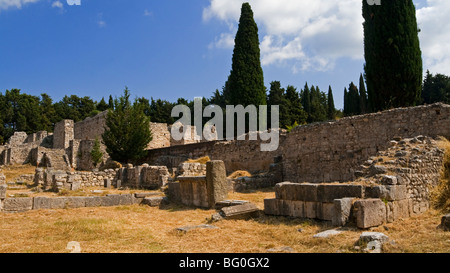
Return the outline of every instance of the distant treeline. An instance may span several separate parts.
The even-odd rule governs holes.
[[[44,93],[39,96],[30,95],[23,93],[18,89],[12,89],[0,94],[0,145],[5,142],[17,131],[23,131],[29,134],[41,131],[53,132],[54,125],[61,120],[68,119],[78,122],[95,115],[106,110],[114,108],[114,98],[110,95],[108,99],[103,98],[98,102],[87,96],[81,97],[74,95],[67,96],[55,103],[48,94]],[[280,127],[288,129],[298,125],[325,121],[343,117],[367,113],[371,112],[367,99],[363,77],[361,75],[359,87],[352,83],[344,91],[344,110],[335,109],[332,90],[330,86],[328,92],[321,91],[318,86],[307,84],[300,90],[290,85],[283,89],[279,81],[272,81],[267,92],[267,105],[280,105]],[[152,122],[173,124],[178,118],[172,118],[171,113],[173,107],[181,104],[186,105],[193,109],[194,101],[180,98],[175,102],[151,98],[140,97],[135,99],[135,102],[141,104],[143,110]],[[450,104],[450,77],[442,74],[432,75],[428,70],[423,85],[421,100],[416,104],[429,104],[439,102]],[[226,105],[223,92],[216,90],[211,98],[203,98],[202,105],[205,107],[212,104],[221,106],[224,110]],[[210,119],[205,118],[204,124]]]

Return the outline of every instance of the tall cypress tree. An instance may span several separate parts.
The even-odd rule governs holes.
[[[363,75],[361,73],[360,78],[359,86],[360,104],[360,110],[362,114],[364,114],[370,112],[368,105],[368,101],[367,94],[364,81]]]
[[[232,105],[241,105],[245,106],[252,105],[258,106],[267,104],[266,99],[266,89],[264,85],[264,79],[260,59],[260,53],[258,32],[258,28],[253,16],[253,12],[249,3],[244,3],[242,6],[238,30],[235,39],[235,45],[232,60],[232,69],[224,92],[226,103]]]
[[[329,88],[327,96],[327,115],[329,120],[334,120],[336,117],[336,111],[334,101],[333,94],[331,86],[329,86]]]
[[[412,0],[383,1],[381,5],[369,5],[367,0],[363,0],[364,34],[365,58],[366,62],[365,67],[365,75],[370,104],[373,111],[377,111],[395,107],[414,106],[420,98],[423,69],[416,17],[416,10]]]

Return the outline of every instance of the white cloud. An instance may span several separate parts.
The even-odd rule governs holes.
[[[419,27],[421,31],[419,35],[424,59],[424,69],[428,69],[433,73],[440,73],[450,75],[450,35],[448,35],[448,31],[450,28],[450,19],[449,15],[450,9],[450,1],[446,0],[427,0],[427,5],[417,10],[417,18]]]
[[[266,66],[274,64],[289,65],[293,72],[304,71],[320,71],[331,70],[339,59],[344,58],[364,61],[362,4],[362,0],[276,0],[247,0],[251,5],[260,30],[262,64]],[[420,37],[424,60],[424,68],[436,73],[450,74],[450,37],[447,33],[450,28],[450,0],[415,0],[418,24],[421,30]],[[222,33],[210,47],[221,48],[224,39],[235,35],[239,18],[242,1],[238,0],[210,0],[210,5],[203,10],[203,21],[207,22],[214,19],[224,22],[231,26],[229,31]]]
[[[58,1],[54,1],[51,6],[56,8],[63,9],[63,3],[61,1],[57,0]]]
[[[363,59],[363,34],[362,25],[363,19],[361,14],[362,4],[361,0],[342,0],[338,1],[332,0],[299,0],[249,0],[260,30],[262,64],[266,66],[273,64],[285,64],[291,66],[293,73],[302,70],[314,70],[323,71],[332,69],[339,58]],[[239,18],[242,1],[236,0],[211,0],[210,6],[203,10],[203,19],[206,23],[214,18],[234,26],[229,32],[220,34],[220,38],[216,38],[216,45],[219,49],[217,40],[222,42],[222,38],[235,35]]]
[[[27,5],[26,4],[38,2],[40,0],[0,0],[0,10],[5,10],[11,8],[16,8],[21,9],[23,5]]]

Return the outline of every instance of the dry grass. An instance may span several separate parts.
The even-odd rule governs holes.
[[[450,141],[446,140],[445,138],[441,138],[438,144],[440,148],[444,149],[445,152],[444,165],[442,169],[442,174],[441,179],[439,184],[432,192],[432,198],[435,208],[441,210],[445,212],[450,212]]]
[[[209,157],[207,155],[206,157],[202,157],[197,159],[190,159],[185,162],[186,163],[196,163],[205,164],[210,161],[211,161]]]
[[[68,242],[75,241],[80,243],[82,252],[91,253],[265,253],[268,249],[287,246],[299,253],[315,253],[356,252],[354,245],[362,231],[352,228],[346,228],[342,234],[326,239],[316,239],[312,236],[321,231],[332,228],[329,223],[303,219],[291,219],[284,217],[273,217],[265,216],[252,220],[226,220],[214,223],[219,229],[208,230],[204,229],[193,230],[186,233],[175,231],[178,227],[199,225],[208,223],[208,219],[216,211],[197,209],[174,205],[170,205],[160,208],[134,205],[108,208],[89,208],[33,211],[17,214],[0,214],[0,253],[62,253],[69,252],[66,248]],[[432,210],[422,215],[387,225],[388,231],[383,226],[372,230],[384,233],[396,242],[387,244],[385,251],[390,252],[450,252],[450,234],[436,228],[440,221],[441,214]],[[274,193],[268,190],[248,194],[238,193],[230,194],[229,199],[248,200],[255,203],[259,208],[263,208],[263,199],[274,197]]]
[[[25,174],[35,174],[35,171],[36,167],[29,164],[25,165],[19,165],[3,166],[3,167],[2,171],[5,176],[7,181],[9,182],[13,182],[22,175]]]
[[[239,170],[232,173],[232,174],[227,177],[233,179],[234,179],[242,177],[250,177],[253,175],[247,171]]]

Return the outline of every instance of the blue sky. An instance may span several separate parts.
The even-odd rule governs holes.
[[[230,72],[234,37],[242,1],[236,0],[127,0],[81,0],[81,5],[68,5],[67,0],[0,0],[0,92],[14,88],[33,95],[48,94],[57,102],[65,95],[91,96],[95,101],[111,95],[120,97],[125,86],[129,87],[133,96],[158,98],[173,101],[181,97],[191,100],[199,96],[210,97],[217,88],[221,90]],[[292,85],[300,89],[307,83],[317,85],[325,92],[330,84],[333,89],[337,107],[342,108],[343,90],[351,81],[358,82],[363,66],[361,0],[250,0],[260,32],[262,60],[266,86],[275,80],[281,81],[282,86]],[[450,53],[447,48],[449,40],[445,34],[450,25],[447,16],[450,6],[448,0],[417,0],[419,26],[422,30],[425,67],[433,73],[450,74]]]

